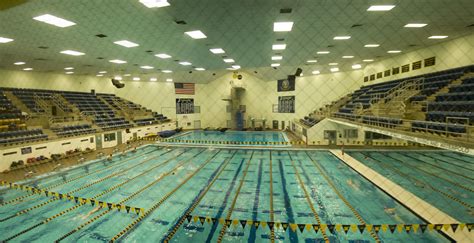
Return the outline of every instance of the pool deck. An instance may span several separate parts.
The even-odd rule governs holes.
[[[387,178],[368,167],[354,158],[347,154],[342,154],[341,150],[331,150],[329,151],[353,169],[398,201],[428,222],[432,224],[451,224],[470,223],[468,222],[460,222],[413,194]],[[451,228],[441,231],[457,242],[473,242],[474,234],[466,229],[453,232]]]

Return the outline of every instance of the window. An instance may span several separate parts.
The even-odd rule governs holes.
[[[358,130],[356,129],[344,129],[344,138],[358,138]]]
[[[200,113],[200,106],[194,106],[194,113]]]
[[[390,70],[385,70],[384,73],[384,77],[387,77],[391,75],[391,70],[389,69]]]
[[[436,59],[435,57],[431,57],[424,60],[424,65],[425,67],[434,66],[436,63]]]
[[[365,76],[364,78],[364,82],[368,82],[369,80],[369,76]]]
[[[111,133],[107,134],[104,134],[104,141],[106,142],[111,141],[115,141],[116,139],[116,133]]]
[[[370,75],[370,81],[376,80],[375,79],[375,74],[371,74],[373,75]]]
[[[414,70],[421,69],[422,63],[421,61],[416,61],[418,62],[413,62],[412,65],[412,70]]]
[[[380,73],[377,73],[377,79],[382,78],[383,77],[383,73],[382,72],[378,72]]]
[[[394,67],[396,68],[392,68],[392,75],[395,75],[400,73],[400,68],[398,67]]]
[[[411,65],[407,64],[405,65],[404,65],[401,67],[402,71],[402,73],[405,73],[410,71],[410,66]]]

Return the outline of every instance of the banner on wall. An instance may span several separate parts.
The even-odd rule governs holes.
[[[279,96],[278,99],[278,113],[295,113],[295,96]]]
[[[290,78],[286,79],[278,80],[277,85],[277,91],[280,92],[295,91],[295,79],[293,78]]]
[[[194,112],[194,99],[188,98],[179,98],[177,99],[176,100],[176,114],[193,114]]]

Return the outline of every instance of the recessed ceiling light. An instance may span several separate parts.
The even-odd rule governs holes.
[[[122,79],[122,77],[120,76],[115,76],[114,79],[121,81]]]
[[[272,55],[271,60],[282,60],[283,57],[281,56],[273,56]]]
[[[169,82],[173,82],[173,79],[169,78],[167,78],[166,81]]]
[[[221,48],[211,48],[213,49],[209,49],[212,53],[217,54],[222,54],[226,52]]]
[[[278,63],[273,63],[272,62],[271,67],[278,67],[281,65]]]
[[[232,65],[232,68],[236,69],[240,69],[242,67],[239,65]]]
[[[285,50],[286,48],[286,44],[273,44],[272,46],[272,50]]]
[[[67,75],[72,74],[75,72],[66,72],[66,74],[69,74]]]
[[[195,68],[196,71],[205,71],[205,68]]]
[[[139,44],[126,40],[121,40],[119,41],[115,41],[114,44],[120,45],[128,48],[135,47],[139,46]]]
[[[23,65],[27,63],[24,62],[15,62],[14,65]]]
[[[377,44],[367,44],[363,47],[372,48],[378,47],[381,45]]]
[[[124,64],[128,62],[125,61],[117,59],[113,59],[115,60],[109,60],[109,62],[119,64]]]
[[[203,39],[208,37],[205,34],[199,30],[194,30],[196,31],[192,31],[186,32],[184,33],[194,39]]]
[[[309,60],[306,62],[311,63],[316,63],[318,61],[316,60]]]
[[[25,68],[22,70],[26,71],[30,71],[34,69],[32,68]]]
[[[314,75],[320,74],[320,71],[319,70],[316,70],[312,71],[312,74],[316,74]]]
[[[139,68],[146,69],[152,69],[155,67],[149,66],[142,66]]]
[[[338,72],[339,70],[339,68],[335,67],[334,68],[330,68],[330,71],[333,72]]]
[[[236,70],[233,68],[225,68],[228,70]]]
[[[67,70],[73,70],[75,68],[73,67],[67,67],[63,69]]]
[[[395,7],[395,5],[374,5],[370,6],[367,10],[368,11],[389,11]]]
[[[104,74],[108,72],[106,71],[100,71],[97,73],[102,74]]]
[[[372,62],[375,60],[371,59],[364,59],[363,62]]]
[[[354,64],[353,66],[352,64],[352,69],[360,69],[362,66],[359,64]]]
[[[63,50],[65,51],[61,51],[60,53],[69,55],[78,56],[84,55],[86,54],[81,52],[70,50]]]
[[[178,63],[184,66],[188,66],[193,64],[192,63],[185,61],[181,62]]]
[[[411,23],[407,24],[403,27],[410,28],[421,28],[426,26],[428,24],[422,23]]]
[[[332,39],[336,40],[347,40],[351,38],[351,36],[337,36]]]
[[[428,37],[428,39],[444,39],[448,37],[449,36],[436,35]]]
[[[0,37],[0,43],[6,43],[14,41],[13,40],[13,39],[2,37]]]
[[[105,75],[101,74],[99,74],[95,76],[99,77],[103,77]]]
[[[348,59],[354,58],[354,56],[344,56],[341,58]]]
[[[327,51],[318,51],[317,54],[328,54],[331,52]]]
[[[140,0],[140,2],[148,8],[158,8],[163,7],[170,6],[170,5],[167,0]]]
[[[140,81],[140,78],[138,77],[133,77],[133,81]]]
[[[172,73],[172,71],[170,70],[164,70],[161,72],[166,73]]]
[[[227,63],[231,63],[235,62],[234,59],[226,58],[228,59],[223,59],[223,61]]]
[[[125,74],[122,76],[127,76],[127,77],[132,75],[130,74]]]
[[[35,20],[43,22],[49,24],[59,27],[63,28],[75,25],[75,23],[58,17],[49,14],[45,14],[45,15],[38,16],[33,18]]]
[[[327,65],[334,66],[338,65],[338,63],[330,63]]]
[[[159,54],[157,54],[154,56],[164,59],[171,58],[171,56],[167,54],[163,53]]]
[[[150,78],[150,81],[154,81],[153,82],[158,80],[156,79],[158,78]]]
[[[390,54],[397,53],[401,53],[401,50],[391,50],[386,53],[392,53]]]
[[[291,31],[293,26],[293,22],[275,22],[274,25],[273,31],[276,32],[286,32]]]

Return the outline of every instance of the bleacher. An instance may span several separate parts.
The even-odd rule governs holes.
[[[50,129],[53,131],[59,136],[61,137],[66,136],[74,136],[88,134],[97,132],[96,131],[96,129],[92,128],[91,125],[87,124],[84,124],[80,125],[74,125],[64,126]]]
[[[426,116],[425,121],[418,121],[412,122],[412,131],[422,131],[431,130],[432,133],[439,134],[448,132],[452,133],[456,136],[467,132],[466,125],[473,125],[474,119],[474,78],[465,78],[461,84],[449,87],[452,82],[460,78],[466,73],[474,72],[474,66],[468,66],[412,77],[392,81],[383,83],[365,86],[353,92],[351,100],[334,114],[337,117],[355,121],[359,121],[366,124],[374,124],[391,128],[399,127],[403,123],[401,119],[375,116],[359,115],[354,113],[355,107],[362,107],[366,109],[371,107],[371,97],[378,93],[381,98],[383,94],[402,82],[411,79],[424,78],[423,86],[419,94],[410,98],[409,102],[418,102],[422,101],[427,103]],[[450,90],[446,93],[439,93],[433,102],[426,99],[448,86]]]
[[[32,142],[34,141],[45,140],[49,137],[47,135],[43,133],[41,129],[35,129],[31,130],[22,130],[3,132],[0,133],[0,144],[3,145],[21,143]]]

